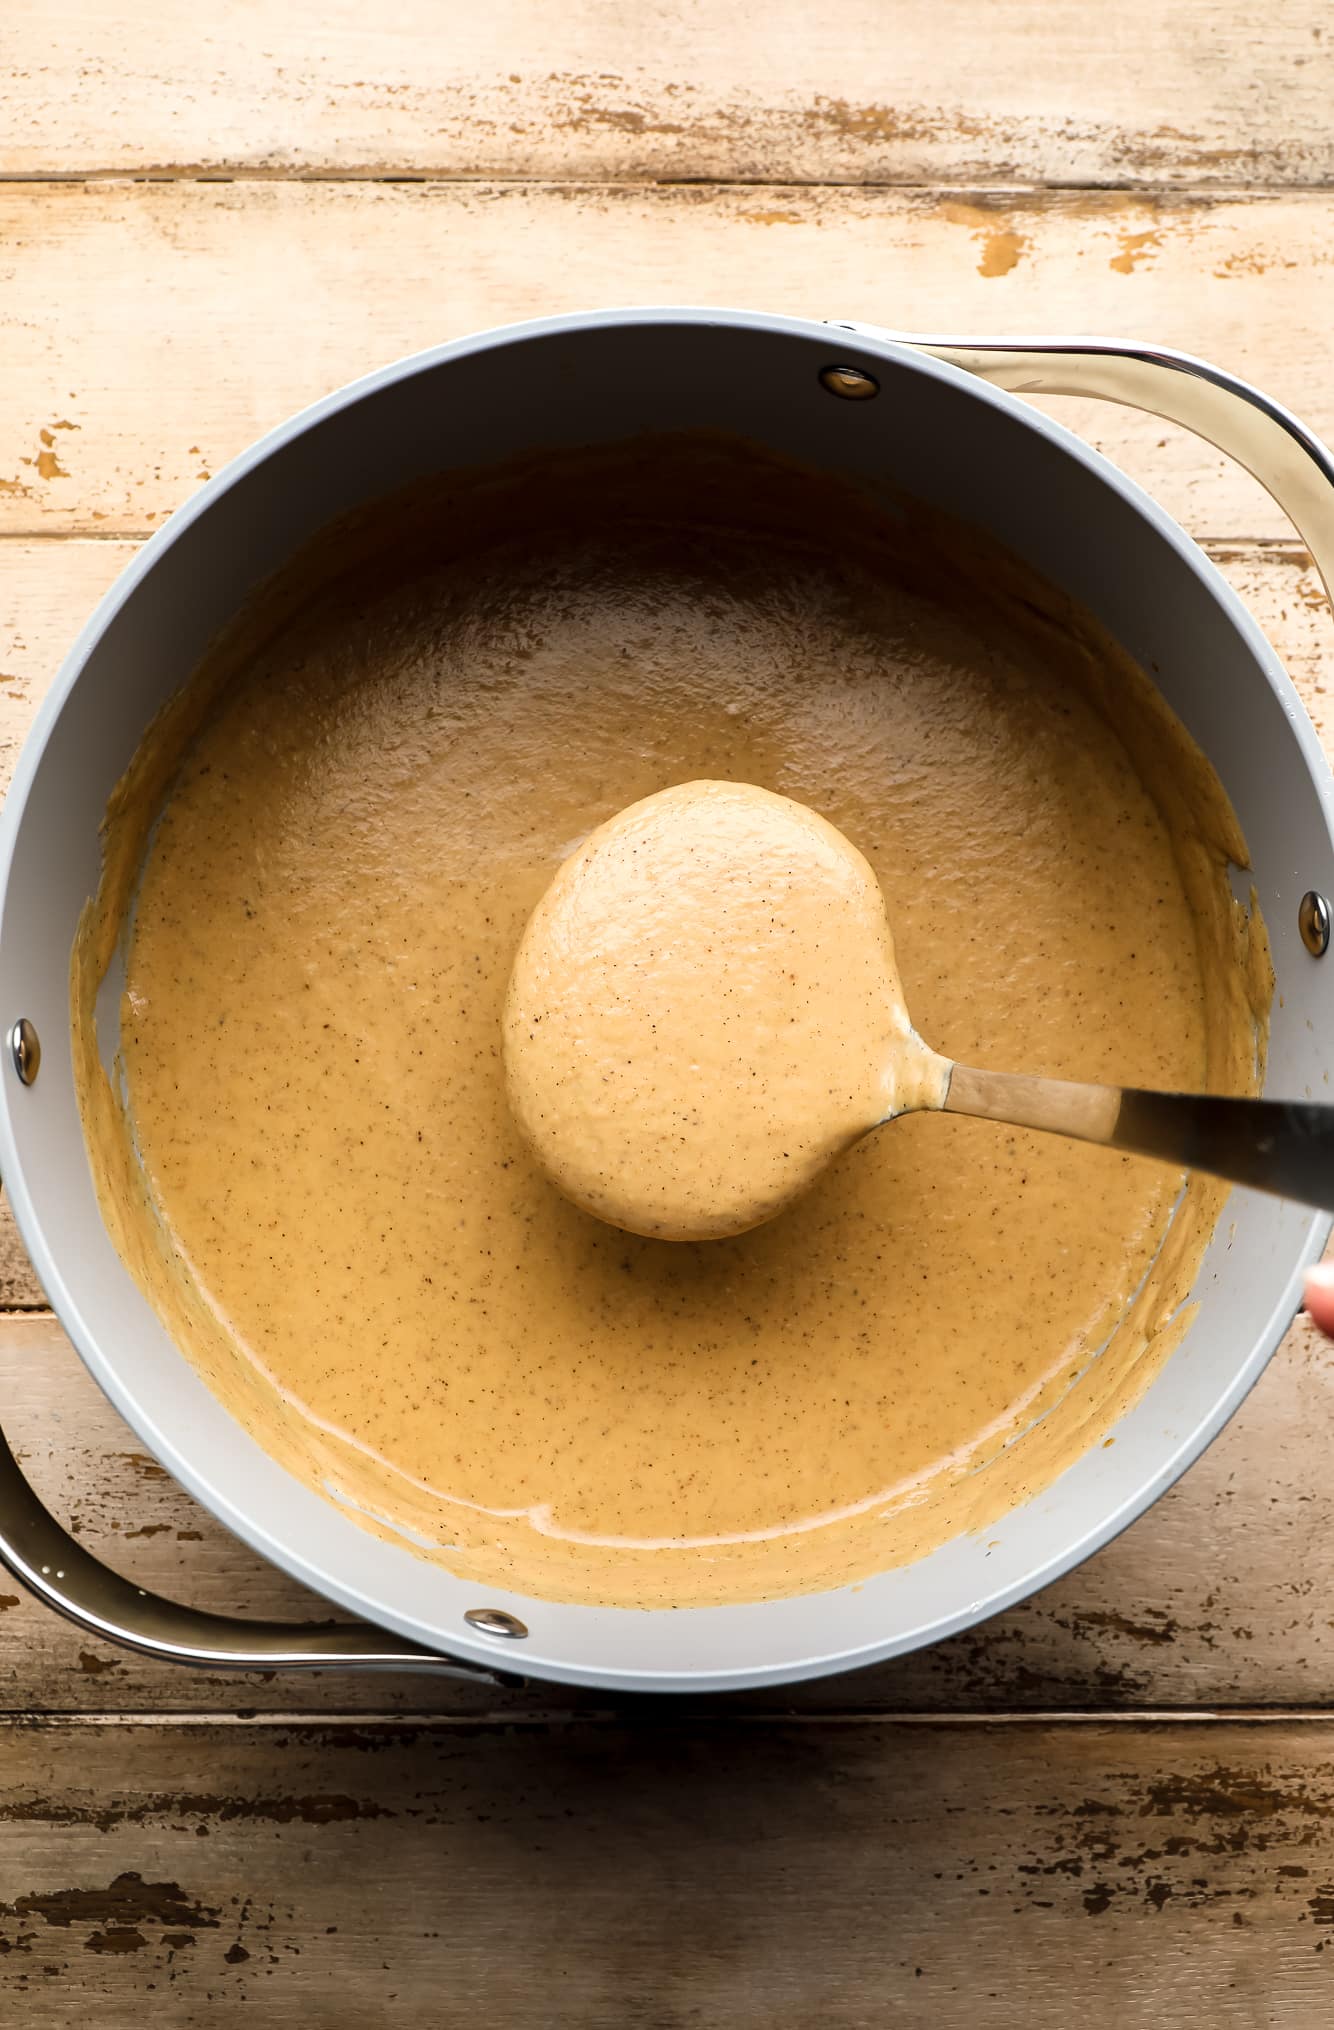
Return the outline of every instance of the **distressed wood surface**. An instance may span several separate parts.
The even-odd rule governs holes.
[[[1132,0],[1100,11],[1074,0],[946,0],[927,5],[845,0],[834,9],[776,0],[751,17],[726,0],[665,0],[650,11],[593,0],[507,0],[481,8],[453,0],[400,0],[387,19],[356,0],[277,0],[202,11],[183,0],[138,0],[130,15],[99,0],[7,0],[4,47],[13,74],[0,107],[0,169],[12,175],[213,170],[249,173],[728,179],[749,181],[1147,183],[1325,182],[1334,174],[1330,97],[1334,43],[1318,0],[1285,0],[1262,17],[1214,0]]]
[[[26,2030],[69,2024],[314,2024],[329,2030],[386,2022],[513,2029],[808,2025],[837,2030],[977,2024],[1065,2030],[1078,2021],[1119,2030],[1317,2030],[1328,2021],[1334,1922],[1332,1723],[961,1726],[863,1721],[745,1724],[644,1719],[559,1726],[219,1724],[0,1727],[0,2013]]]
[[[22,2026],[230,2023],[473,2025],[930,2025],[1315,2030],[1329,2020],[1334,1921],[1334,1496],[1327,1477],[1334,1356],[1299,1324],[1232,1425],[1191,1474],[1116,1544],[1041,1596],[940,1649],[857,1677],[703,1709],[355,1676],[242,1680],[167,1672],[92,1642],[0,1584],[0,2022]],[[758,18],[715,0],[668,0],[647,14],[593,0],[402,1],[386,18],[348,0],[237,0],[203,14],[179,0],[9,0],[0,64],[0,787],[65,648],[138,539],[264,427],[382,360],[488,323],[602,302],[723,302],[926,329],[1067,329],[1158,338],[1246,373],[1334,437],[1327,334],[1334,325],[1334,30],[1314,0],[1249,13],[1229,0],[1135,0],[1093,16],[1082,0],[772,5]],[[87,1544],[151,1587],[233,1613],[323,1611],[192,1504],[119,1423],[49,1316],[6,1214],[0,1223],[0,1407],[37,1487]],[[1062,404],[1059,411],[1151,489],[1210,549],[1252,605],[1332,747],[1326,607],[1310,561],[1258,487],[1177,431],[1124,412]]]
[[[612,303],[717,302],[930,330],[1072,329],[1152,338],[1227,362],[1334,438],[1334,384],[1326,369],[1334,317],[1334,192],[1243,193],[1210,199],[1097,192],[975,192],[353,183],[0,183],[0,534],[111,534],[149,530],[253,437],[333,387],[393,358],[473,329],[548,312]],[[1253,480],[1187,435],[1127,409],[1064,402],[1059,411],[1147,486],[1194,534],[1233,539],[1284,536],[1289,525]]]
[[[1305,1323],[1298,1324],[1229,1428],[1190,1473],[1125,1534],[1079,1570],[988,1624],[938,1647],[855,1675],[722,1702],[731,1710],[1064,1710],[1334,1706],[1334,1493],[1328,1473],[1329,1433],[1334,1426],[1334,1359]],[[98,1391],[54,1320],[9,1318],[0,1329],[0,1396],[6,1428],[38,1493],[87,1548],[152,1590],[221,1612],[321,1619],[329,1610],[214,1522],[148,1455]],[[0,1574],[0,1713],[282,1710],[386,1710],[527,1715],[608,1706],[609,1699],[540,1684],[512,1693],[425,1678],[328,1673],[301,1678],[197,1674],[151,1663],[97,1642],[37,1606]]]

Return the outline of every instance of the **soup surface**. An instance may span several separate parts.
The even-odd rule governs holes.
[[[758,783],[813,807],[864,854],[884,890],[908,1009],[933,1046],[968,1063],[1120,1083],[1253,1091],[1272,982],[1261,923],[1233,904],[1227,870],[1245,851],[1217,781],[1144,678],[1087,619],[989,545],[903,504],[890,508],[722,441],[684,439],[549,459],[424,489],[336,529],[260,598],[151,731],[109,811],[104,878],[73,955],[76,1050],[91,1165],[111,1233],[157,1311],[214,1390],[269,1451],[361,1521],[474,1578],[553,1598],[661,1606],[762,1598],[853,1581],[997,1519],[1106,1434],[1185,1329],[1187,1296],[1225,1193],[1145,1161],[945,1115],[911,1116],[856,1144],[780,1219],[732,1239],[676,1244],[617,1231],[568,1202],[540,1172],[509,1112],[500,1045],[506,987],[523,926],[566,855],[622,805],[696,777]],[[95,996],[120,952],[119,1041],[96,1034]]]

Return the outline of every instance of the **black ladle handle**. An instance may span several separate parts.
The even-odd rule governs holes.
[[[1334,1213],[1334,1106],[1137,1090],[986,1071],[954,1065],[943,1110],[1080,1139],[1167,1161],[1178,1167],[1202,1170],[1238,1184]]]

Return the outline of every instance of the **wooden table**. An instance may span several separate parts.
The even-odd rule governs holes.
[[[1137,1526],[1075,1575],[967,1637],[854,1678],[703,1707],[342,1676],[238,1681],[171,1673],[101,1647],[0,1589],[0,2022],[17,2026],[223,2023],[652,2026],[747,2025],[1324,2026],[1334,2012],[1334,1361],[1300,1325],[1213,1452]],[[0,763],[5,771],[81,618],[146,535],[224,460],[295,407],[383,360],[475,327],[573,306],[714,301],[936,329],[1065,329],[1147,336],[1213,356],[1261,383],[1334,438],[1334,26],[1317,0],[1129,0],[1101,9],[1066,0],[774,1],[758,13],[710,0],[613,7],[608,0],[399,0],[378,30],[366,0],[238,0],[204,11],[181,0],[7,0],[0,47],[13,72],[0,109]],[[87,1542],[153,1587],[233,1612],[299,1614],[310,1604],[177,1491],[86,1379],[8,1230],[0,1262],[0,1407],[39,1488]],[[1201,537],[1254,608],[1328,738],[1329,615],[1309,558],[1256,486],[1182,434],[1127,412],[1063,410]]]

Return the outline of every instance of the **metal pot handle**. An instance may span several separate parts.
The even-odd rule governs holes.
[[[1016,394],[1096,397],[1151,413],[1187,428],[1237,461],[1263,485],[1297,529],[1312,556],[1328,594],[1334,600],[1334,457],[1299,419],[1254,386],[1190,354],[1129,342],[1058,337],[984,339],[900,333],[860,323],[847,323],[838,328],[904,344]]]
[[[0,1432],[0,1563],[37,1598],[92,1635],[166,1662],[216,1669],[251,1670],[337,1668],[414,1670],[497,1686],[522,1682],[509,1674],[453,1657],[438,1655],[368,1623],[283,1623],[244,1620],[185,1607],[138,1587],[93,1557],[48,1512],[29,1485],[8,1442]]]

